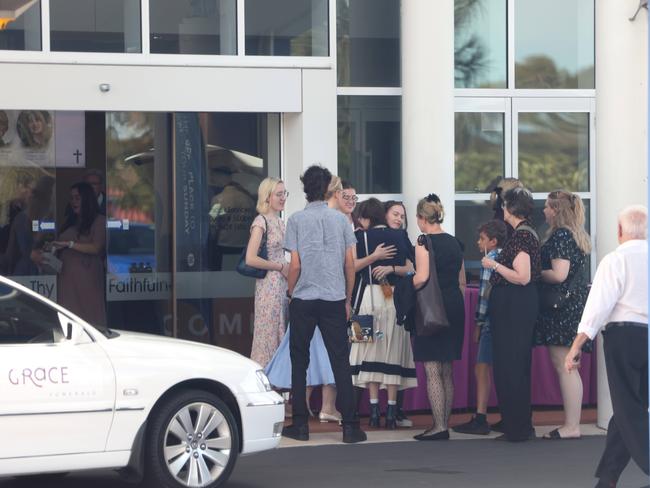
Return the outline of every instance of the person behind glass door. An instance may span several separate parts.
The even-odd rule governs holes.
[[[91,186],[86,183],[75,183],[70,190],[70,202],[66,209],[64,225],[57,241],[53,242],[53,247],[59,250],[57,255],[62,262],[62,269],[58,275],[57,292],[58,303],[92,324],[101,327],[106,326],[106,319],[104,293],[105,286],[104,265],[106,238],[106,219],[99,212],[95,195]]]
[[[549,226],[548,236],[541,248],[541,262],[542,266],[540,291],[547,289],[561,293],[568,293],[571,287],[570,296],[559,309],[541,309],[536,328],[536,344],[548,347],[550,358],[558,376],[563,400],[565,417],[563,425],[543,437],[549,439],[580,438],[580,422],[583,392],[583,387],[580,375],[567,372],[564,366],[564,360],[576,335],[578,326],[588,295],[585,266],[591,250],[591,240],[585,229],[585,209],[580,197],[570,192],[560,190],[549,193],[544,208],[545,219]],[[585,350],[591,350],[591,342],[585,344]]]
[[[286,297],[288,268],[283,249],[285,226],[279,214],[284,210],[288,193],[283,182],[277,178],[267,177],[259,184],[258,193],[257,210],[259,214],[252,222],[245,260],[247,265],[259,269],[267,270],[266,277],[256,280],[254,325],[251,358],[263,367],[267,366],[280,344],[285,333],[287,301]],[[259,250],[265,231],[267,235],[267,244],[268,258],[264,259],[258,256]]]
[[[409,240],[409,248],[410,252],[403,270],[396,268],[396,275],[403,276],[410,272],[414,271],[413,263],[415,262],[414,249],[408,237],[407,231],[408,229],[408,221],[405,206],[402,202],[391,200],[384,203],[386,221],[389,228],[396,229],[400,229],[404,231],[406,239]],[[397,396],[397,400],[396,423],[397,427],[410,427],[413,425],[411,420],[409,420],[403,410],[404,394],[404,389],[398,391]],[[389,268],[385,270],[388,274],[393,271]]]
[[[104,178],[101,172],[93,169],[87,171],[84,177],[84,181],[92,187],[98,203],[99,213],[106,216],[106,195],[104,191]]]
[[[432,413],[433,425],[413,438],[420,441],[449,440],[448,421],[453,405],[454,391],[452,361],[461,359],[465,320],[464,303],[465,273],[463,259],[463,245],[457,238],[445,232],[441,225],[444,219],[444,208],[438,196],[432,193],[417,203],[417,223],[420,230],[425,235],[420,235],[415,249],[416,269],[412,285],[417,289],[423,288],[429,278],[429,261],[433,253],[440,290],[449,323],[449,327],[433,336],[414,336],[413,347],[415,361],[423,362],[427,380],[427,391]],[[428,241],[432,244],[433,249],[428,249]]]
[[[509,190],[515,188],[523,188],[524,186],[522,182],[516,178],[509,177],[505,178],[501,178],[498,182],[496,188],[490,193],[490,201],[494,214],[493,218],[505,222],[507,230],[507,236],[508,238],[513,234],[514,230],[510,224],[504,220],[503,201],[503,195]]]
[[[531,362],[534,328],[539,310],[537,284],[541,276],[540,253],[538,237],[528,220],[534,209],[532,193],[524,188],[515,188],[503,193],[504,220],[515,230],[506,242],[501,253],[496,260],[486,257],[482,258],[481,265],[494,271],[490,281],[492,285],[489,302],[489,315],[493,342],[493,365],[494,379],[505,433],[496,439],[515,442],[528,440],[536,436],[532,423],[531,400]]]
[[[411,250],[411,244],[403,230],[390,228],[386,225],[384,205],[375,198],[369,198],[359,217],[364,230],[356,232],[357,242],[357,256],[364,257],[373,253],[377,246],[388,244],[397,251],[393,258],[376,261],[376,267],[372,265],[372,282],[369,267],[358,270],[360,285],[360,305],[355,303],[361,315],[373,315],[373,326],[375,337],[373,343],[352,343],[350,354],[354,385],[369,389],[370,407],[369,426],[380,427],[379,389],[387,389],[388,405],[385,418],[385,428],[396,429],[397,401],[397,391],[417,387],[417,380],[409,334],[402,326],[398,326],[393,296],[393,288],[398,270],[404,274],[413,268],[406,267],[406,263]]]
[[[608,425],[606,445],[595,474],[599,480],[596,488],[616,488],[620,476],[631,458],[645,474],[649,475],[648,408],[648,280],[647,206],[633,205],[622,210],[618,217],[618,247],[604,257],[598,266],[578,328],[577,335],[565,359],[565,367],[568,372],[580,367],[582,348],[588,341],[593,340],[603,327],[604,353],[613,413]]]
[[[9,274],[8,267],[9,262],[12,260],[7,252],[13,223],[18,214],[25,209],[31,198],[35,180],[31,171],[23,168],[5,168],[0,174],[0,196],[4,201],[0,201],[0,274]]]

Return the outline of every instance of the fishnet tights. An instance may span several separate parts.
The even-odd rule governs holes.
[[[429,433],[437,433],[448,429],[448,421],[452,409],[454,393],[453,377],[452,373],[453,371],[451,362],[435,362],[424,362],[427,381],[427,392],[432,411],[433,423]]]

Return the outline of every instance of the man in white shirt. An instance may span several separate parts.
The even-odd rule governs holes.
[[[597,469],[598,488],[615,487],[620,476],[630,459],[634,460],[645,473],[649,473],[648,414],[648,256],[647,229],[647,207],[638,205],[625,208],[618,216],[618,240],[620,245],[612,252],[605,256],[598,267],[578,329],[578,334],[565,360],[567,372],[579,367],[582,347],[587,340],[593,340],[603,326],[604,351],[613,410],[613,414],[608,427],[606,446]]]

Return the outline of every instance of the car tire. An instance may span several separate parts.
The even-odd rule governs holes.
[[[145,447],[145,480],[148,486],[171,488],[215,488],[221,485],[231,476],[239,451],[239,431],[234,417],[227,405],[214,394],[199,390],[189,390],[173,395],[156,409],[148,421],[147,435]]]

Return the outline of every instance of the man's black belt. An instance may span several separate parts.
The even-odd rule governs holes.
[[[608,330],[612,328],[619,327],[630,326],[635,327],[648,328],[648,324],[647,323],[635,322],[624,321],[622,322],[610,322],[606,325],[604,330]]]

